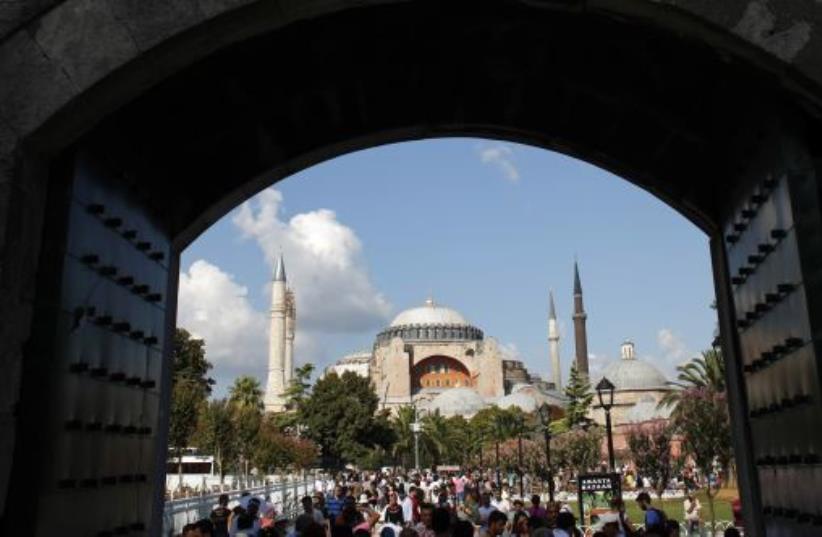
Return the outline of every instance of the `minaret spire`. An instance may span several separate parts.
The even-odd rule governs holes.
[[[282,412],[285,408],[285,399],[284,394],[287,387],[286,366],[287,338],[287,319],[289,311],[289,293],[286,286],[286,276],[283,256],[281,252],[275,268],[273,279],[270,316],[269,353],[268,373],[264,401],[266,410],[270,412]]]
[[[578,263],[575,259],[574,266],[574,295],[582,295],[582,289],[578,266]]]
[[[560,338],[557,323],[556,313],[553,295],[553,291],[549,291],[549,313],[548,328],[549,354],[551,365],[552,378],[554,382],[555,389],[559,391],[562,389],[561,371],[559,349],[559,340]]]
[[[283,255],[281,251],[280,253],[275,270],[274,275],[274,281],[281,281],[286,282],[286,274]]]
[[[579,373],[587,379],[589,374],[586,325],[587,315],[584,309],[581,281],[579,274],[578,264],[575,259],[574,266],[574,312],[573,316],[575,337],[576,364]]]

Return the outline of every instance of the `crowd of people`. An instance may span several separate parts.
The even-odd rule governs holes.
[[[635,500],[645,516],[638,530],[628,518],[622,498],[612,498],[609,509],[598,512],[594,524],[582,531],[569,505],[556,502],[543,502],[538,494],[525,499],[513,493],[507,484],[498,487],[491,474],[460,472],[445,474],[430,473],[409,475],[387,472],[365,473],[350,472],[326,479],[316,479],[314,493],[301,499],[301,513],[292,519],[277,510],[268,499],[245,494],[229,509],[228,496],[223,495],[210,517],[184,527],[181,537],[544,537],[689,537],[698,527],[700,503],[690,494],[685,499],[685,523],[668,518],[664,512],[653,505],[650,494],[640,493]],[[724,537],[736,537],[740,532],[730,527]]]

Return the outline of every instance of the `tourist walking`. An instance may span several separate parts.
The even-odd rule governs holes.
[[[402,527],[406,523],[403,506],[400,505],[398,501],[398,496],[397,492],[393,491],[388,494],[388,504],[383,511],[380,520],[383,522],[393,524]]]
[[[228,508],[229,498],[227,494],[221,494],[218,500],[218,504],[212,511],[209,516],[214,528],[213,537],[228,537],[228,521],[232,511]]]
[[[663,511],[652,506],[650,495],[646,492],[642,492],[637,495],[636,501],[641,510],[645,512],[644,523],[646,532],[654,531],[655,532],[664,533],[665,524],[667,519],[666,515]]]
[[[690,490],[686,492],[686,496],[683,503],[685,523],[685,529],[687,537],[692,537],[700,535],[701,529],[701,518],[700,513],[701,509],[701,505],[699,501],[695,496],[693,492]]]

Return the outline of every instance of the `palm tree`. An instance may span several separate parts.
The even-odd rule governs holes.
[[[432,413],[428,413],[422,420],[422,431],[423,435],[420,440],[424,440],[423,445],[431,457],[433,466],[437,465],[448,455],[450,450],[451,430],[446,419],[440,414],[439,409]]]
[[[259,380],[250,376],[242,376],[236,378],[229,391],[229,402],[237,408],[245,410],[254,410],[261,413],[264,409],[263,394]]]
[[[404,467],[408,467],[408,457],[413,453],[414,447],[414,434],[412,426],[415,420],[415,408],[411,405],[404,405],[398,408],[397,413],[391,422],[392,427],[396,436],[396,441],[391,448],[391,455],[395,460],[399,460]]]
[[[680,401],[681,391],[693,388],[706,388],[712,391],[719,392],[725,392],[725,365],[721,350],[716,347],[702,352],[700,356],[694,358],[686,364],[677,366],[678,375],[677,380],[669,383],[679,388],[666,394],[660,401],[658,406],[674,406]]]

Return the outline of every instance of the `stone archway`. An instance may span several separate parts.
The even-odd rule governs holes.
[[[752,534],[767,528],[800,534],[816,504],[767,495],[818,463],[819,437],[788,433],[819,430],[820,396],[815,341],[822,299],[818,281],[819,187],[817,181],[822,40],[814,30],[822,18],[822,7],[797,0],[629,2],[509,0],[479,2],[174,0],[170,2],[39,0],[4,8],[0,24],[0,265],[3,384],[0,393],[0,527],[5,533],[25,519],[27,532],[57,518],[70,519],[77,533],[152,530],[159,522],[168,386],[166,333],[174,321],[178,252],[217,218],[256,190],[308,165],[353,150],[401,140],[466,134],[510,139],[568,153],[611,170],[660,197],[710,235],[742,487]],[[123,308],[110,312],[76,299],[85,286],[103,285]],[[74,513],[83,502],[93,502],[100,514],[80,521],[59,513]],[[769,341],[758,337],[776,318],[787,328]],[[787,427],[783,445],[768,443],[774,421]],[[116,361],[99,341],[113,339],[123,344]],[[786,381],[769,391],[772,377]],[[792,270],[770,272],[771,264]]]

